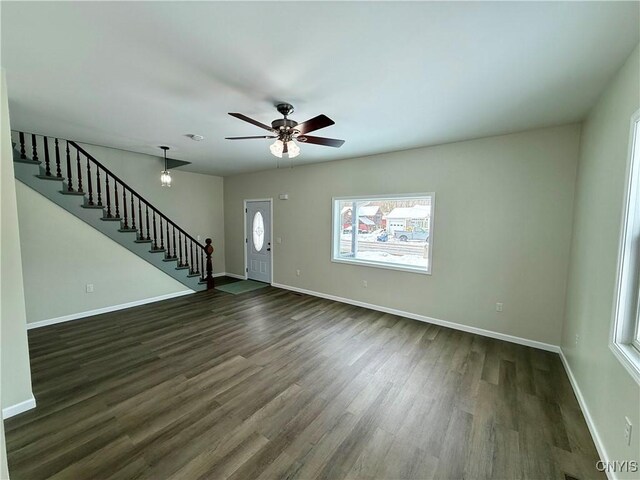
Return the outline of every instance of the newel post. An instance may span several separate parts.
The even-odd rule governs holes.
[[[209,237],[205,241],[206,245],[204,249],[206,256],[206,275],[207,289],[213,289],[214,287],[213,268],[212,263],[212,259],[211,257],[214,250],[213,246],[211,245],[212,241]]]

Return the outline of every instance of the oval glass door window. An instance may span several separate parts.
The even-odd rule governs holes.
[[[262,214],[258,211],[254,215],[252,227],[253,237],[253,241],[254,247],[257,252],[261,251],[264,245],[264,236],[265,232],[264,227],[264,222]]]

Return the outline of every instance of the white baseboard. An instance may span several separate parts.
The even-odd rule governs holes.
[[[594,422],[576,379],[566,358],[561,348],[559,354],[565,370],[567,374],[574,392],[586,421],[589,430],[601,460],[606,463],[609,458],[603,443],[599,435]],[[613,472],[606,471],[607,477],[611,480],[617,480],[617,475]]]
[[[27,328],[28,330],[79,319],[120,310],[137,306],[178,297],[195,293],[193,290],[186,290],[182,291],[149,298],[135,301],[117,305],[105,307],[97,309],[58,317],[30,323],[27,323]]]
[[[537,341],[470,326],[413,313],[373,304],[358,301],[323,293],[277,283],[272,283],[272,286],[293,291],[352,305],[392,314],[420,321],[480,335],[510,342],[548,351],[556,353],[560,352],[559,346]]]
[[[224,272],[219,272],[221,273],[214,273],[212,276],[215,278],[224,276],[228,275]]]
[[[9,418],[29,410],[35,408],[36,404],[35,397],[31,394],[30,398],[24,401],[19,403],[2,409],[2,418],[5,419]]]

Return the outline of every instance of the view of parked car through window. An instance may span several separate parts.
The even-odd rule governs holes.
[[[348,198],[334,198],[333,212],[334,232],[333,261],[346,262],[391,268],[397,268],[424,273],[430,273],[431,267],[430,241],[433,230],[432,220],[433,216],[433,193],[409,196]]]

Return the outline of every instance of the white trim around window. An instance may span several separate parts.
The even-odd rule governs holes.
[[[640,384],[640,341],[638,337],[640,326],[640,109],[632,116],[631,123],[629,147],[624,202],[618,259],[618,267],[616,281],[610,347],[612,351],[638,384]]]
[[[435,214],[435,193],[420,193],[376,195],[367,195],[332,198],[332,239],[331,262],[341,263],[430,275],[432,270],[434,222]],[[360,215],[356,214],[358,220],[355,227],[352,216],[350,230],[353,241],[352,249],[356,253],[346,254],[341,251],[343,246],[345,231],[341,206],[347,203],[356,203],[356,211],[360,208],[357,204],[373,204],[360,206],[374,206],[384,203],[401,202],[406,201],[416,199],[416,204],[429,205],[429,216],[422,219],[411,219],[397,220],[408,222],[406,226],[418,239],[405,238],[411,234],[402,235],[398,230],[398,235],[394,235],[394,229],[401,229],[398,225],[390,223],[389,219],[385,219],[385,229],[389,240],[378,241],[376,237],[380,234],[374,233],[381,229],[374,219],[371,232],[360,232]],[[368,243],[366,253],[358,248],[360,234],[371,237],[359,242]],[[385,261],[380,254],[384,255],[387,250],[393,255],[393,261]],[[414,250],[419,250],[423,252],[424,264],[417,259]],[[426,235],[424,242],[420,241],[419,235]],[[389,212],[381,212],[386,216]],[[358,259],[360,252],[364,254]],[[366,220],[368,224],[372,220]]]

